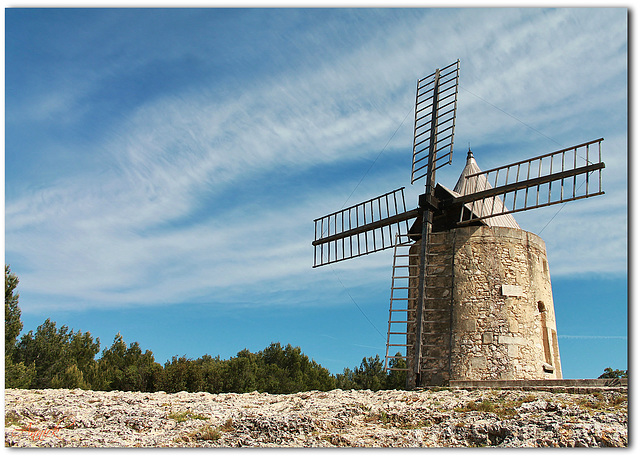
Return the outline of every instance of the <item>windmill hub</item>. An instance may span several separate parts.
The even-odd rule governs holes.
[[[419,208],[422,210],[438,211],[440,208],[440,203],[439,199],[432,195],[428,193],[423,194],[419,195]]]
[[[439,385],[458,380],[486,380],[562,379],[554,309],[545,244],[539,237],[521,229],[513,217],[513,213],[603,194],[601,172],[605,166],[601,159],[602,138],[485,171],[480,169],[469,146],[466,164],[453,191],[436,181],[436,169],[451,163],[457,104],[459,65],[458,61],[417,81],[411,183],[426,178],[425,192],[418,197],[418,208],[406,209],[403,187],[315,220],[314,268],[393,247],[394,251],[385,369],[407,371],[407,386]]]

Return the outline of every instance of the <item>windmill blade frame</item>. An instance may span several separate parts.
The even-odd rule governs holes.
[[[603,138],[598,139],[532,158],[466,176],[467,183],[471,188],[482,189],[441,203],[443,207],[461,205],[459,226],[467,225],[488,218],[557,204],[604,194],[602,187],[601,171],[605,166],[601,159]],[[590,161],[590,148],[597,144],[597,162]],[[593,173],[597,173],[596,186],[590,183]],[[580,176],[584,176],[584,181],[577,181]]]
[[[460,61],[457,61],[441,69],[437,70],[432,74],[417,81],[414,127],[414,137],[411,182],[412,184],[439,168],[445,165],[451,164],[452,158],[456,116]]]
[[[314,268],[325,265],[361,256],[394,247],[397,233],[408,234],[410,225],[408,221],[419,216],[419,209],[407,210],[404,193],[404,186],[376,197],[332,213],[314,220],[315,232],[315,238],[312,244],[314,248]]]

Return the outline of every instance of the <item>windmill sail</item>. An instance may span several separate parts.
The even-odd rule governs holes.
[[[319,218],[314,221],[315,226],[314,255],[314,267],[356,257],[389,248],[394,246],[396,233],[408,234],[409,228],[408,221],[418,216],[420,212],[416,209],[408,211],[406,207],[403,187],[366,201]]]
[[[412,184],[419,179],[428,175],[431,171],[451,163],[457,103],[459,72],[459,60],[444,68],[437,70],[432,74],[417,81],[415,112],[413,155],[411,180]]]
[[[603,138],[515,163],[482,172],[468,174],[463,178],[467,181],[462,184],[470,193],[452,199],[443,204],[452,205],[463,204],[458,225],[464,225],[485,219],[589,197],[603,194],[602,187],[601,172],[605,165],[601,160],[601,145]],[[592,162],[597,156],[598,163]]]

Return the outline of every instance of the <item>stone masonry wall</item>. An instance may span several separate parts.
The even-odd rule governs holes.
[[[435,299],[425,303],[425,308],[437,303],[441,310],[423,311],[424,319],[422,349],[423,356],[421,385],[445,384],[448,380],[555,379],[562,378],[551,286],[544,241],[536,235],[517,229],[498,227],[465,227],[432,235],[430,263],[440,265],[450,265],[453,253],[453,282],[446,278],[446,270],[435,266],[428,271],[435,276],[427,279],[427,296]],[[409,373],[409,386],[416,385],[412,381],[413,373]],[[408,355],[413,356],[413,348],[409,347]]]

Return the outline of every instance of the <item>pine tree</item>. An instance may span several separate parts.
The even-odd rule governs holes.
[[[50,383],[51,388],[58,388],[73,389],[77,388],[84,389],[89,389],[90,385],[84,380],[83,372],[78,368],[76,364],[73,364],[66,368],[64,372],[55,374]]]
[[[393,389],[402,390],[406,388],[406,380],[407,378],[405,368],[406,370],[407,364],[405,359],[400,357],[403,355],[399,352],[396,354],[396,358],[392,359],[389,365],[390,368],[395,368],[395,370],[389,370],[386,381],[385,389]]]
[[[21,311],[18,305],[19,294],[17,294],[16,290],[19,280],[17,276],[11,272],[9,265],[5,265],[5,388],[29,388],[31,385],[36,375],[35,365],[33,363],[25,365],[25,362],[16,362],[16,340],[23,327],[21,320]]]
[[[608,368],[605,368],[603,374],[599,375],[599,379],[608,379],[623,378],[627,378],[628,376],[628,370],[620,370],[618,369],[614,370],[610,367],[606,367]]]
[[[99,369],[99,375],[92,383],[93,389],[106,390],[137,391],[155,391],[161,383],[162,366],[155,362],[152,352],[148,350],[143,354],[138,342],[131,343],[128,349],[121,334],[118,332],[111,347],[105,348],[98,363]]]
[[[384,370],[384,366],[378,354],[375,357],[363,358],[360,367],[354,367],[353,370],[345,368],[342,374],[336,375],[336,381],[337,387],[344,390],[353,389],[368,389],[374,391],[385,389],[404,389],[406,386],[406,376],[404,371],[396,370],[392,370],[387,374]],[[406,362],[399,358],[390,364],[392,368],[406,368]]]
[[[35,364],[33,363],[27,366],[23,362],[15,363],[10,356],[5,355],[5,388],[27,389],[30,388],[35,378],[36,374]]]
[[[204,378],[201,365],[185,356],[179,357],[173,356],[171,362],[166,361],[161,384],[164,391],[172,393],[181,391],[196,392],[204,391]]]
[[[21,311],[18,305],[19,294],[16,291],[19,280],[17,276],[11,272],[9,265],[5,265],[5,355],[11,356],[15,348],[17,338],[23,327],[21,320]]]
[[[69,362],[67,349],[71,336],[66,325],[57,330],[56,323],[47,318],[44,323],[39,326],[35,334],[31,331],[21,337],[17,350],[17,357],[28,366],[33,363],[36,369],[36,375],[31,387],[34,388],[50,388],[52,380],[56,374],[62,374],[70,364]]]

